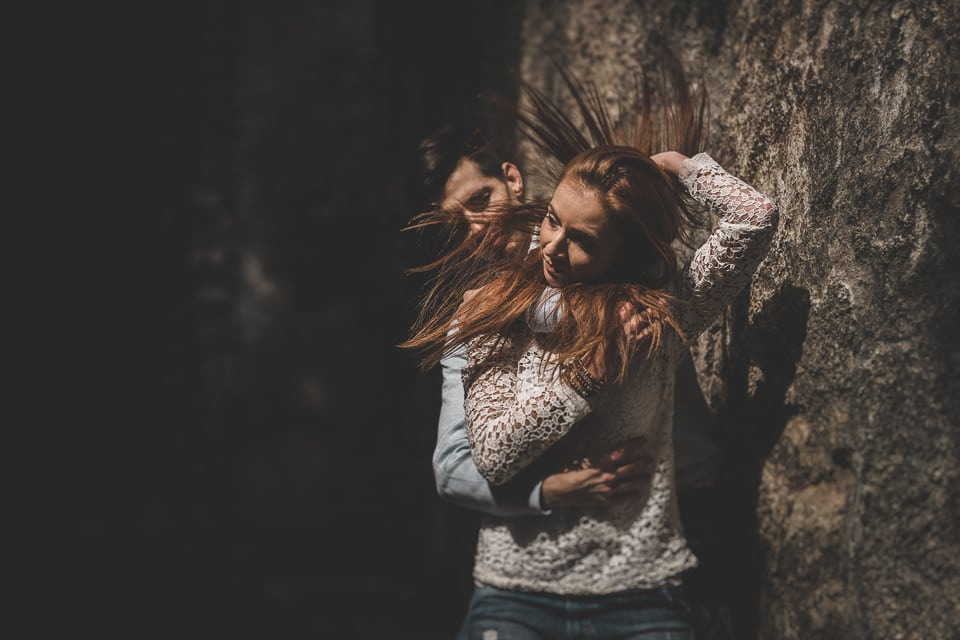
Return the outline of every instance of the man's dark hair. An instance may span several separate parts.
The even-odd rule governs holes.
[[[419,146],[420,167],[425,200],[431,203],[438,203],[442,198],[443,189],[447,180],[456,168],[462,158],[468,158],[476,163],[483,174],[492,177],[502,177],[502,165],[504,161],[488,138],[479,128],[464,126],[446,125],[422,140]]]

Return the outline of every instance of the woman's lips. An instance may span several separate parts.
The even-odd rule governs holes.
[[[563,272],[556,268],[550,261],[550,260],[544,257],[543,262],[544,262],[544,266],[548,274],[555,277],[562,277]]]

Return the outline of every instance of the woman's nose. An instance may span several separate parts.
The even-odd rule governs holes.
[[[558,257],[562,255],[565,244],[564,240],[560,234],[554,236],[543,246],[542,251],[547,255],[551,257]]]

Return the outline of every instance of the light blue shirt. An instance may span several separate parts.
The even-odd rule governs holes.
[[[472,457],[467,435],[464,408],[464,391],[462,381],[462,372],[467,363],[466,345],[458,344],[454,351],[441,360],[442,374],[442,395],[437,442],[433,457],[434,476],[438,493],[442,498],[459,506],[494,515],[506,516],[546,514],[541,505],[542,480],[534,482],[521,478],[496,487],[489,484],[480,473]]]

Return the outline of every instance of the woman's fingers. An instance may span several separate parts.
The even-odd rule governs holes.
[[[630,348],[635,348],[652,334],[653,329],[652,325],[653,319],[653,315],[648,308],[638,312],[632,304],[624,303],[618,310],[622,323],[622,329],[627,340],[627,343]]]
[[[648,442],[646,436],[635,436],[602,457],[597,466],[604,469],[614,471],[619,467],[628,463],[643,459],[646,455],[648,448]]]
[[[653,464],[653,460],[649,456],[645,456],[637,460],[618,467],[615,471],[615,475],[622,481],[631,478],[640,476],[647,477],[652,476]]]
[[[652,155],[651,158],[661,170],[669,174],[678,175],[687,156],[675,151],[667,151]]]
[[[630,461],[613,471],[593,468],[556,473],[545,478],[543,486],[543,503],[546,508],[579,507],[595,507],[606,506],[614,500],[618,501],[635,497],[639,498],[648,493],[652,474],[652,465],[648,459]]]

